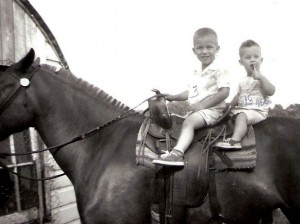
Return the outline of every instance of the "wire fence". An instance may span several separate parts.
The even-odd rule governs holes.
[[[0,168],[0,223],[10,224],[33,223],[50,223],[57,224],[57,217],[59,217],[59,209],[52,209],[55,208],[59,208],[62,204],[58,189],[61,187],[56,180],[44,181],[33,181],[24,179],[12,174],[5,169]],[[5,158],[0,160],[11,170],[22,176],[25,176],[31,178],[38,178],[52,176],[54,173],[61,172],[59,167],[57,166],[49,152],[36,154],[17,157],[15,156]],[[0,146],[1,152],[12,153],[22,153],[36,150],[45,147],[35,130],[31,129],[14,135],[5,140],[0,142]]]

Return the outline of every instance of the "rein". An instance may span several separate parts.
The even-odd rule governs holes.
[[[31,152],[17,153],[0,153],[0,157],[4,158],[8,156],[21,156],[34,154],[57,149],[56,150],[60,149],[65,146],[92,136],[99,131],[104,128],[122,119],[132,111],[147,101],[159,96],[165,96],[162,94],[157,94],[144,100],[140,103],[134,107],[125,112],[113,119],[85,133],[73,138],[67,142],[57,145],[37,150]],[[37,68],[32,66],[28,77],[19,79],[16,76],[9,72],[11,76],[20,81],[20,83],[10,96],[10,97],[0,104],[0,115],[18,95],[23,87],[28,87],[30,83],[30,80]],[[50,180],[65,175],[65,173],[49,177],[43,178],[32,178],[21,175],[13,171],[0,161],[0,167],[17,176],[24,179],[36,181],[41,181]]]
[[[97,128],[95,128],[68,141],[64,143],[49,147],[42,149],[36,150],[31,152],[17,153],[1,153],[0,151],[0,157],[15,156],[21,156],[34,154],[57,149],[60,149],[65,146],[70,144],[84,139],[89,137],[93,135],[102,129],[110,125],[111,124],[116,122],[124,118],[125,118],[125,116],[138,107],[142,104],[149,100],[154,98],[157,97],[157,94],[146,99],[140,103],[136,106],[123,113],[117,117],[111,120],[106,123],[96,127]]]

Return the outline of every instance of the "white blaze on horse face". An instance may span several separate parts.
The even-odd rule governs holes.
[[[21,86],[26,87],[30,85],[30,83],[29,79],[25,78],[21,78],[20,81]]]

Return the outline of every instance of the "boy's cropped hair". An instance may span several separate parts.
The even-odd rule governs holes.
[[[197,30],[194,34],[194,38],[192,39],[196,40],[194,39],[200,36],[205,36],[212,35],[216,37],[217,40],[217,34],[214,30],[210,28],[204,27],[205,28],[201,28]]]
[[[256,42],[250,39],[248,40],[247,40],[243,42],[242,43],[239,49],[239,51],[240,53],[243,48],[253,47],[251,46],[256,46],[260,48],[260,45]]]

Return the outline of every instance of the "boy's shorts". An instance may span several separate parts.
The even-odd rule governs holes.
[[[194,112],[200,114],[206,122],[207,125],[214,125],[217,121],[223,114],[223,108],[208,108],[210,109],[205,109]],[[192,113],[188,113],[189,116]]]
[[[247,124],[249,125],[253,125],[260,122],[264,120],[268,117],[268,113],[266,112],[261,111],[257,110],[249,109],[234,109],[230,112],[234,114],[234,115],[238,115],[240,113],[244,113],[246,116],[248,121]]]

